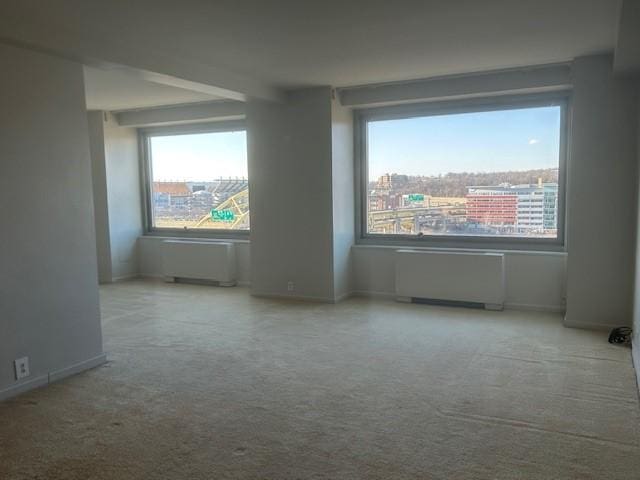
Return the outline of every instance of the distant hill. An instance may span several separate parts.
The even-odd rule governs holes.
[[[469,172],[457,173],[449,173],[439,176],[412,176],[392,174],[391,178],[392,192],[405,194],[412,193],[421,193],[434,196],[455,197],[461,197],[466,195],[468,186],[491,186],[505,183],[514,184],[536,184],[540,178],[543,183],[558,183],[558,169],[535,169],[537,170],[496,172],[487,173],[481,172],[473,173]],[[370,182],[369,189],[380,189],[378,182]]]

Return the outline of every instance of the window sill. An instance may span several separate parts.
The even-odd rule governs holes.
[[[169,231],[150,231],[143,234],[139,238],[147,240],[153,239],[156,240],[197,240],[215,242],[250,243],[249,232],[245,234],[231,233],[207,232],[191,232]]]
[[[368,238],[357,240],[353,248],[360,249],[396,250],[401,249],[441,252],[455,252],[498,253],[528,255],[548,255],[567,256],[567,251],[563,246],[557,245],[547,245],[543,248],[529,244],[518,246],[483,245],[477,244],[464,246],[460,245],[441,245],[429,244],[421,240],[411,241],[402,240],[394,241],[380,240]]]

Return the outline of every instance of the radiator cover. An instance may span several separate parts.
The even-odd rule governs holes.
[[[396,294],[399,300],[406,301],[413,298],[457,302],[483,303],[487,309],[502,309],[505,298],[505,282],[504,255],[500,253],[450,252],[439,252],[412,250],[397,250],[396,255]]]
[[[186,279],[212,281],[218,282],[222,286],[232,286],[236,284],[236,264],[234,244],[230,242],[216,242],[192,240],[165,240],[162,246],[163,268],[163,275],[168,282],[177,279]]]

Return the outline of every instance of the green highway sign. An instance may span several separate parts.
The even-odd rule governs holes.
[[[420,201],[424,201],[424,194],[409,194],[408,199],[409,197],[409,201],[415,201],[413,202]]]
[[[211,217],[213,221],[230,222],[234,220],[235,216],[232,210],[228,209],[224,209],[220,210],[212,209],[211,212]]]

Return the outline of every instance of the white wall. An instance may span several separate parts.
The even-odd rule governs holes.
[[[509,308],[531,309],[562,312],[564,308],[566,253],[505,251],[506,300],[504,305]],[[355,291],[359,293],[395,297],[395,252],[398,247],[388,247],[359,245],[353,248],[354,264],[354,277]]]
[[[569,253],[567,267],[567,307],[565,325],[602,328],[631,324],[632,313],[636,191],[637,176],[635,91],[633,83],[628,80],[613,78],[611,55],[576,58],[573,67],[573,112],[568,170],[567,203],[567,248]]]
[[[505,252],[507,285],[506,300],[508,308],[534,309],[559,312],[564,311],[564,305],[566,270],[566,253],[534,252],[509,252]],[[349,263],[347,268],[349,283],[345,288],[344,293],[336,291],[336,300],[353,292],[366,295],[395,297],[395,266],[394,253],[397,247],[362,246],[349,247]],[[161,243],[166,237],[146,237],[139,238],[140,274],[144,276],[162,277],[162,258]],[[249,284],[251,277],[251,244],[246,241],[233,241],[236,246],[236,255],[238,278],[239,284]]]
[[[332,191],[331,90],[323,87],[294,92],[282,103],[251,101],[247,104],[247,128],[251,230],[251,290],[254,295],[292,296],[333,302]],[[294,291],[287,290],[288,282],[294,282]]]
[[[39,53],[0,44],[0,205],[0,222],[3,226],[0,243],[0,398],[17,393],[23,388],[35,387],[74,371],[103,361],[98,295],[96,251],[88,127],[84,96],[83,74],[81,65]],[[29,355],[32,375],[20,383],[14,380],[13,359]]]
[[[335,98],[331,103],[332,173],[333,234],[333,262],[334,300],[338,300],[350,294],[353,289],[353,274],[352,247],[355,242],[355,216],[354,173],[353,115],[351,110],[341,106]]]
[[[138,275],[137,239],[143,232],[139,154],[137,129],[118,126],[114,116],[103,111],[93,111],[88,114],[90,129],[95,218],[97,243],[99,280],[102,284]]]
[[[89,137],[91,156],[94,214],[96,238],[98,277],[100,283],[108,283],[112,281],[112,263],[110,242],[107,179],[104,140],[103,111],[90,111],[88,115]]]
[[[111,243],[112,279],[116,280],[138,275],[137,238],[143,233],[141,184],[139,175],[140,169],[137,131],[133,128],[119,127],[113,115],[108,114],[104,123],[104,136],[109,216],[109,228]]]
[[[150,236],[143,236],[138,238],[139,270],[140,275],[150,277],[162,277],[162,242],[170,237]],[[238,283],[242,285],[248,285],[251,279],[250,250],[250,245],[248,241],[244,240],[234,240],[224,239],[225,242],[232,242],[235,244],[236,266],[236,270],[238,278]],[[199,239],[205,242],[206,239]]]
[[[633,329],[634,333],[633,344],[633,357],[638,379],[638,385],[640,385],[640,188],[638,188],[637,194],[636,213],[637,217],[636,226],[636,241],[635,264],[634,306],[633,315]],[[640,167],[640,81],[636,82],[636,90],[638,95],[637,104],[637,130],[636,134],[637,148],[637,165]],[[640,186],[640,173],[636,179]],[[640,168],[638,170],[640,172]]]
[[[247,105],[247,120],[251,218],[252,294],[259,295],[296,297],[334,302],[350,294],[352,290],[352,259],[351,248],[354,243],[354,193],[353,120],[351,110],[340,105],[328,86],[290,92],[285,103],[278,104],[254,101]],[[294,282],[294,291],[288,290],[288,282]]]
[[[619,74],[640,76],[640,2],[637,0],[620,0],[619,21],[617,33],[617,41],[615,50],[614,69]]]

